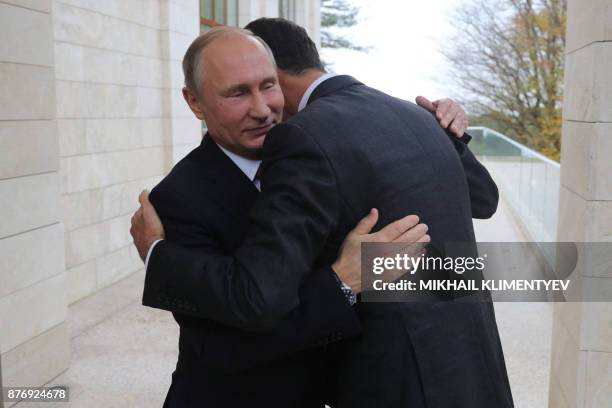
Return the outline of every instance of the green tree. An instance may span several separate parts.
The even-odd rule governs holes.
[[[366,48],[353,43],[340,33],[338,29],[348,28],[355,26],[358,22],[356,18],[359,12],[359,8],[353,4],[346,0],[321,0],[321,46],[324,48],[340,48],[361,51],[365,51]]]
[[[473,0],[458,10],[454,18],[457,23],[458,33],[443,52],[450,62],[452,73],[458,85],[464,92],[464,102],[471,107],[478,116],[474,124],[485,123],[555,160],[559,160],[561,139],[563,78],[566,16],[566,0]]]

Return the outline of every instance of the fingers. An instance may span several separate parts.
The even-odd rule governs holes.
[[[131,225],[134,226],[134,225],[142,215],[142,207],[139,207],[135,213],[133,215],[131,219]]]
[[[422,107],[431,112],[435,112],[436,108],[436,107],[431,101],[426,98],[422,96],[418,96],[415,100],[418,105]]]
[[[459,112],[459,108],[457,104],[453,101],[449,99],[446,99],[441,101],[436,112],[441,126],[446,129],[456,118]]]
[[[426,234],[425,234],[415,242],[422,243],[428,243],[432,240],[431,239],[430,235]]]
[[[469,122],[467,115],[463,109],[459,106],[457,106],[457,112],[456,116],[453,120],[449,130],[453,133],[458,137],[462,137],[464,133],[467,129]]]
[[[420,242],[429,242],[430,240],[429,234],[427,236],[428,226],[421,223],[407,230],[391,242],[403,242],[407,243]]]
[[[451,99],[445,98],[440,100],[432,101],[422,96],[418,96],[415,103],[431,112],[435,112],[438,120],[443,128],[448,128],[458,137],[462,137],[468,126],[467,114],[459,104]]]
[[[458,137],[462,137],[465,131],[464,124],[463,120],[459,120],[455,119],[449,128],[450,131]]]
[[[141,223],[142,217],[142,206],[138,208],[138,209],[133,215],[131,218],[131,222],[130,233],[134,239],[134,237],[137,225]]]
[[[415,215],[410,215],[389,224],[373,235],[373,241],[384,242],[391,242],[399,237],[418,224],[419,220],[419,217]]]
[[[466,112],[465,115],[461,123],[461,126],[457,133],[458,137],[462,137],[463,135],[467,130],[469,126],[469,118]]]
[[[379,217],[377,209],[373,208],[370,211],[367,216],[361,219],[352,231],[354,233],[361,235],[369,234],[372,229],[377,222]]]
[[[426,249],[429,242],[415,242],[408,244],[396,253],[407,255],[410,257],[416,258],[422,256],[426,254]]]
[[[436,111],[436,116],[443,128],[447,128],[458,137],[462,137],[464,133],[469,125],[469,120],[467,114],[461,105],[449,98],[446,98],[441,100],[437,101],[438,105]]]
[[[442,126],[442,127],[446,128],[446,126],[442,123],[445,118],[446,118],[448,113],[452,106],[452,100],[446,98],[437,101],[436,116],[436,117]]]
[[[146,205],[152,206],[149,200],[149,191],[147,190],[143,190],[139,195],[138,200],[142,207],[148,206]]]
[[[158,218],[156,211],[149,199],[149,190],[143,190],[139,196],[139,201],[141,205],[142,212],[142,216],[150,220]]]

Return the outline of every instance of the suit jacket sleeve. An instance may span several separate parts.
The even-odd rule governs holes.
[[[498,188],[487,170],[476,158],[467,145],[471,138],[467,133],[460,140],[448,131],[446,131],[454,146],[458,154],[464,169],[469,189],[472,212],[472,217],[485,219],[490,217],[496,212],[499,198]]]
[[[280,124],[268,133],[265,144],[261,192],[250,217],[251,225],[243,243],[231,257],[214,251],[188,248],[164,240],[157,245],[150,258],[146,278],[144,304],[153,302],[156,288],[172,288],[185,281],[176,295],[188,300],[189,313],[241,328],[253,330],[267,330],[278,325],[284,318],[293,313],[300,318],[307,318],[314,310],[304,306],[307,302],[300,298],[300,293],[318,296],[317,284],[302,287],[309,277],[316,279],[327,279],[322,287],[331,288],[333,276],[329,267],[324,267],[325,274],[312,273],[313,265],[337,219],[339,208],[336,180],[329,163],[315,142],[294,125]],[[349,308],[336,285],[338,307]],[[322,303],[314,301],[310,303],[313,308],[321,307]]]
[[[333,342],[342,332],[346,337],[360,332],[360,325],[353,310],[346,301],[339,288],[330,265],[325,265],[310,272],[299,291],[299,306],[282,319],[272,334],[277,337],[282,337],[286,342],[277,344],[296,349]],[[156,188],[152,192],[150,197],[163,222],[167,240],[183,247],[209,254],[222,255],[224,250],[219,244],[219,239],[212,229],[207,229],[205,221],[193,222],[200,218],[202,209],[195,209],[186,204],[188,200],[175,192]],[[192,286],[194,282],[175,280],[166,281],[152,280],[153,276],[148,276],[143,297],[143,304],[173,312],[178,321],[184,315],[205,319],[206,314],[200,313],[197,299],[189,299],[183,294]],[[279,356],[288,350],[276,350]],[[271,356],[260,356],[263,361]]]

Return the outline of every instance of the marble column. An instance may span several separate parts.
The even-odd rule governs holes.
[[[558,241],[612,242],[612,74],[612,0],[568,0],[568,13],[566,43],[566,71],[565,76],[559,224]],[[612,398],[612,303],[585,302],[556,304],[554,313],[549,408],[585,408],[608,407]],[[586,282],[604,293],[612,294],[612,268],[599,268],[586,264],[580,271]]]

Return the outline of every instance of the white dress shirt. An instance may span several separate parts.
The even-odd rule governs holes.
[[[313,82],[311,84],[307,89],[302,97],[298,106],[298,112],[305,108],[310,97],[314,91],[321,83],[330,78],[337,76],[337,74],[331,73],[326,73]]]
[[[246,158],[230,151],[218,144],[217,145],[233,162],[247,177],[248,179],[252,181],[257,189],[260,190],[260,180],[255,178],[261,163],[261,160],[252,159]]]

